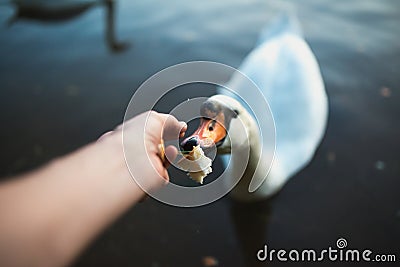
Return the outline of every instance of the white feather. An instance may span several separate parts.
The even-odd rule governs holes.
[[[249,193],[248,186],[250,182],[238,184],[232,194],[241,200],[249,200],[268,197],[277,192],[287,181],[291,177],[309,163],[325,132],[328,112],[328,101],[319,67],[314,55],[310,48],[301,36],[297,22],[293,17],[282,16],[275,24],[263,31],[258,45],[244,60],[238,69],[255,83],[265,96],[271,108],[275,123],[276,131],[276,146],[275,159],[270,172],[266,180],[256,192]],[[233,76],[227,86],[248,97],[252,97],[251,93],[242,86],[241,77]],[[254,129],[249,129],[252,139],[260,140],[259,133]],[[268,164],[260,158],[260,164]],[[265,172],[256,175],[265,177]],[[234,164],[231,171],[235,173]],[[263,151],[268,154],[272,151]],[[225,159],[225,164],[229,160]]]

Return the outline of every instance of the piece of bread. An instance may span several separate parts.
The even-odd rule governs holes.
[[[203,180],[208,174],[212,172],[211,163],[212,165],[212,160],[206,156],[203,151],[200,146],[194,147],[192,151],[184,156],[181,160],[177,162],[178,167],[188,172],[188,176],[193,180],[203,185]]]

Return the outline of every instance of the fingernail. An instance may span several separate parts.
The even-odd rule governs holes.
[[[186,122],[182,121],[180,121],[181,127],[182,129],[186,129],[187,127],[187,126]]]

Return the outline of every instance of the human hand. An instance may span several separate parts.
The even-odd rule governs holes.
[[[119,151],[117,151],[120,160],[124,160],[125,175],[132,175],[136,183],[145,191],[152,190],[169,181],[167,169],[168,163],[167,159],[174,160],[178,153],[177,149],[173,146],[167,146],[165,149],[165,162],[160,158],[160,144],[165,140],[177,139],[183,136],[187,128],[186,122],[180,122],[174,117],[170,115],[158,113],[154,111],[150,111],[139,115],[119,126],[113,131],[107,133],[100,137],[99,142],[112,143],[114,147],[118,147]]]
[[[91,240],[136,202],[143,198],[143,191],[148,192],[166,183],[169,179],[165,163],[159,156],[159,145],[163,139],[178,139],[187,129],[185,122],[179,122],[172,116],[151,111],[137,116],[103,136],[96,143],[90,144],[74,152],[54,160],[42,168],[0,184],[0,232],[2,237],[0,241],[0,266],[64,266],[71,262]],[[172,146],[165,149],[166,159],[174,160],[178,150]]]

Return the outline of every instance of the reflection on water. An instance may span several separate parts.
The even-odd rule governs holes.
[[[257,260],[256,253],[263,248],[267,239],[267,231],[271,214],[271,200],[267,200],[263,201],[259,201],[254,203],[240,203],[233,200],[231,204],[231,214],[235,229],[236,234],[240,244],[246,267],[262,266],[265,266],[265,262],[261,262]]]
[[[221,266],[249,266],[254,263],[256,253],[262,243],[274,248],[308,248],[323,249],[334,244],[339,237],[346,237],[352,247],[371,248],[383,253],[395,253],[400,245],[399,152],[400,76],[400,33],[400,1],[382,0],[325,1],[317,0],[291,1],[238,0],[202,1],[182,0],[170,1],[150,0],[142,1],[120,0],[117,5],[94,4],[82,9],[79,17],[66,23],[54,25],[18,22],[9,27],[0,27],[0,119],[2,123],[0,164],[1,177],[30,169],[93,140],[122,121],[124,110],[135,89],[151,75],[165,67],[189,60],[210,60],[225,63],[236,67],[255,44],[258,33],[266,23],[282,10],[296,10],[304,29],[304,34],[320,63],[330,100],[330,117],[326,136],[311,165],[293,178],[271,204],[250,206],[231,204],[227,197],[208,206],[194,209],[174,208],[149,200],[131,210],[92,245],[75,264],[79,266],[202,266],[202,257],[209,256],[216,258]],[[135,42],[135,47],[120,54],[106,53],[101,40],[103,29],[102,13],[106,9],[108,43],[113,47],[117,21],[119,35]],[[15,11],[8,5],[0,7],[0,24],[5,26]],[[176,93],[176,99],[201,96],[203,92],[198,90]],[[49,3],[90,3],[83,0],[43,1]],[[176,180],[188,181],[184,173],[174,172]],[[218,159],[215,165],[216,173],[222,164]],[[272,266],[281,264],[273,261]]]
[[[121,52],[128,48],[128,43],[119,42],[116,38],[115,27],[115,0],[64,0],[59,1],[45,0],[14,0],[10,2],[15,8],[15,14],[9,19],[7,23],[9,27],[20,20],[26,20],[49,23],[61,22],[69,20],[77,17],[88,10],[95,7],[100,6],[105,9],[105,40],[110,50],[114,52]]]

